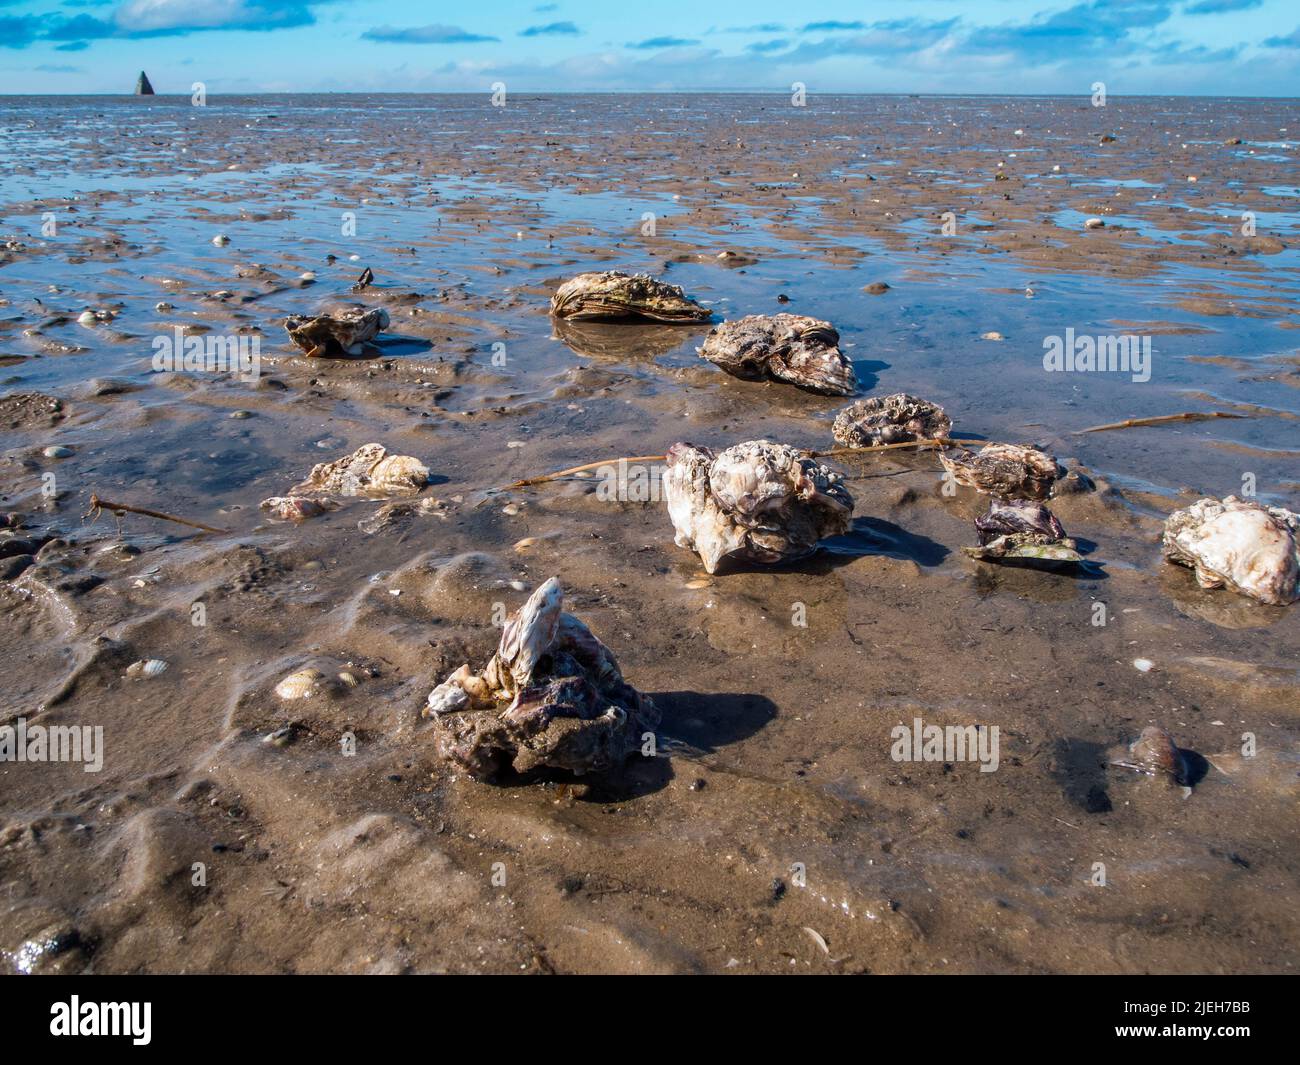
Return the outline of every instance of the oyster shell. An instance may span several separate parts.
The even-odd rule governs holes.
[[[955,448],[940,453],[941,462],[957,483],[997,497],[1038,500],[1047,499],[1059,469],[1054,458],[1035,446],[991,443],[984,446],[978,454],[965,448]]]
[[[1220,501],[1208,497],[1168,516],[1163,533],[1163,549],[1166,560],[1194,568],[1197,581],[1204,588],[1225,587],[1269,605],[1285,605],[1300,599],[1300,517],[1291,511],[1229,496]]]
[[[1075,541],[1067,537],[1059,521],[1045,505],[1034,501],[992,499],[988,512],[974,520],[980,542],[978,547],[966,547],[962,549],[970,557],[986,561],[1023,560],[1056,563],[1070,563],[1083,561]]]
[[[1113,764],[1157,777],[1164,777],[1168,781],[1185,786],[1190,783],[1189,764],[1183,751],[1178,748],[1169,732],[1158,726],[1151,725],[1144,728],[1137,739],[1130,745],[1128,758],[1116,760]]]
[[[883,397],[873,397],[858,401],[839,412],[833,424],[833,438],[842,446],[855,448],[947,437],[953,424],[942,407],[905,393],[896,393]]]
[[[771,316],[755,315],[723,323],[710,331],[699,351],[699,355],[735,377],[748,380],[776,379],[818,392],[837,395],[851,395],[857,390],[858,382],[851,363],[838,349],[839,334],[829,322],[795,314],[781,313]]]
[[[712,313],[687,297],[680,287],[662,282],[643,274],[633,276],[613,271],[580,274],[561,285],[551,299],[551,313],[559,318],[582,319],[608,319],[639,318],[667,322],[690,322],[707,321]]]
[[[337,357],[361,355],[364,345],[389,326],[389,313],[383,308],[366,309],[358,307],[310,317],[290,316],[285,320],[285,327],[292,341],[310,357]]]
[[[328,502],[297,495],[280,497],[271,497],[260,502],[260,508],[270,511],[272,517],[280,520],[299,521],[319,515],[329,509]]]
[[[498,649],[481,675],[472,674],[464,664],[430,693],[424,715],[435,719],[437,754],[478,778],[489,778],[506,764],[523,774],[545,766],[575,773],[597,772],[617,767],[641,744],[643,733],[656,727],[660,717],[651,700],[626,683],[612,654],[578,617],[563,612],[563,591],[554,576],[537,588],[522,608],[507,620]]]
[[[371,443],[362,446],[349,456],[314,466],[308,478],[290,490],[290,496],[326,493],[350,496],[396,492],[417,492],[428,484],[429,470],[425,465],[411,456],[390,455],[382,445]]]
[[[789,446],[762,440],[737,444],[719,453],[687,443],[676,443],[668,450],[663,486],[677,545],[698,552],[707,572],[713,574],[724,557],[759,563],[778,563],[811,554],[820,539],[847,532],[853,511],[853,499],[836,474]]]

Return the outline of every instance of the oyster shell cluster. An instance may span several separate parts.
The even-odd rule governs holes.
[[[551,313],[560,318],[587,320],[637,318],[663,322],[703,322],[711,318],[711,312],[687,297],[680,287],[662,282],[647,275],[629,275],[614,271],[582,273],[562,284],[551,298]]]
[[[507,765],[521,774],[545,767],[580,774],[614,769],[641,746],[643,734],[657,726],[660,717],[652,701],[625,682],[613,655],[580,619],[563,611],[563,591],[554,576],[537,588],[521,609],[508,618],[497,650],[481,674],[471,674],[468,664],[462,665],[429,694],[424,716],[433,718],[438,755],[478,778],[489,779]]]
[[[1014,500],[993,499],[987,512],[974,520],[979,539],[979,546],[962,548],[970,557],[986,561],[1021,560],[1055,563],[1075,563],[1083,560],[1073,539],[1067,538],[1060,522],[1044,504],[1030,500]]]
[[[822,538],[847,532],[855,503],[835,472],[786,445],[760,440],[737,444],[719,453],[687,443],[676,443],[668,450],[663,486],[677,545],[698,552],[706,571],[712,575],[724,559],[761,563],[787,562],[810,554]]]
[[[882,397],[872,397],[857,401],[838,413],[832,429],[834,440],[843,447],[861,448],[920,440],[929,440],[947,437],[953,424],[941,406],[902,392]]]
[[[1196,581],[1204,588],[1227,588],[1269,605],[1285,605],[1300,599],[1300,517],[1291,511],[1229,496],[1221,501],[1207,497],[1168,516],[1163,531],[1163,554],[1168,561],[1194,568]]]
[[[367,309],[358,307],[315,316],[289,316],[285,322],[285,327],[292,341],[310,357],[333,357],[356,356],[362,354],[365,344],[374,340],[390,323],[388,312],[382,308]]]
[[[852,395],[859,386],[851,361],[838,349],[839,334],[829,322],[801,315],[782,313],[770,316],[754,315],[722,323],[711,331],[699,350],[699,355],[735,377],[747,380],[771,379],[790,383],[809,390],[834,395]]]

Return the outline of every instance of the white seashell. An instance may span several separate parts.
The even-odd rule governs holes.
[[[1253,501],[1228,496],[1222,501],[1206,498],[1171,514],[1166,521],[1163,536],[1163,551],[1167,560],[1194,568],[1199,586],[1209,589],[1225,587],[1271,605],[1285,605],[1300,599],[1300,516],[1279,507],[1266,507]]]
[[[1151,660],[1143,658],[1138,658],[1133,661],[1133,666],[1139,671],[1144,673],[1148,672],[1153,668],[1154,664]]]
[[[131,664],[127,669],[127,676],[134,678],[149,678],[157,676],[164,672],[168,667],[168,662],[157,659],[140,660]]]
[[[349,671],[343,671],[338,674],[338,679],[348,687],[356,687],[360,683],[356,675]]]
[[[536,545],[540,540],[536,537],[525,537],[516,542],[513,546],[515,551],[523,551]]]
[[[1105,221],[1098,217],[1091,217],[1085,220],[1084,225],[1084,229],[1095,229],[1104,227]]]
[[[449,678],[432,690],[427,698],[427,716],[438,716],[438,714],[456,712],[468,708],[470,701],[468,694],[454,679]]]
[[[224,246],[230,244],[230,238],[223,234],[218,234],[212,238],[212,243],[217,246]]]
[[[71,456],[75,453],[71,448],[59,445],[52,445],[44,449],[42,453],[45,458],[66,458]]]
[[[995,331],[990,331],[981,335],[981,339],[989,341],[1000,341],[1004,339],[1003,335]]]
[[[276,685],[275,694],[280,698],[286,700],[292,700],[308,698],[318,693],[321,688],[321,684],[325,679],[325,675],[318,670],[309,668],[291,674],[283,679]]]

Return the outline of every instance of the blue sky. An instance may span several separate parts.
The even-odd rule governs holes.
[[[369,0],[0,0],[0,93],[129,92],[139,69],[146,69],[159,92],[189,92],[193,81],[204,81],[210,93],[273,91],[487,91],[494,81],[504,81],[510,91],[788,90],[794,81],[806,83],[809,92],[1088,93],[1093,82],[1104,81],[1110,94],[1172,93],[1300,96],[1300,5],[1292,0],[898,0],[886,4],[835,0],[663,0],[633,7],[602,0],[486,0],[482,4]]]

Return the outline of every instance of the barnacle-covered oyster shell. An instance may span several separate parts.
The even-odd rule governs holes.
[[[1285,605],[1300,599],[1300,517],[1291,511],[1229,496],[1220,501],[1208,497],[1170,515],[1164,526],[1163,549],[1166,560],[1194,568],[1197,582],[1204,588],[1226,587],[1270,605]]]
[[[724,557],[759,563],[778,563],[811,554],[820,539],[848,531],[854,501],[837,474],[789,446],[762,440],[737,444],[719,453],[687,443],[676,443],[668,450],[663,486],[677,545],[698,552],[707,572],[714,573]]]
[[[579,774],[616,768],[641,745],[643,734],[657,725],[660,717],[651,700],[626,683],[612,654],[578,617],[563,612],[563,592],[554,576],[537,588],[522,608],[507,620],[498,649],[481,675],[472,674],[466,663],[430,692],[424,716],[434,718],[438,754],[476,777],[489,778],[507,764],[522,774],[545,766]]]
[[[839,334],[830,323],[806,316],[782,313],[770,316],[755,315],[724,323],[712,329],[699,350],[699,355],[737,378],[749,380],[776,379],[818,392],[836,395],[852,395],[859,386],[851,362],[838,350]]]
[[[965,448],[954,448],[940,454],[941,463],[958,483],[996,497],[1040,500],[1047,498],[1058,472],[1056,460],[1038,448],[1026,445],[991,443],[984,446],[977,454]]]
[[[425,465],[411,456],[390,455],[381,444],[372,443],[361,446],[351,455],[335,461],[316,465],[307,479],[289,491],[291,495],[322,493],[350,496],[399,492],[416,492],[428,484],[429,470]]]
[[[920,398],[902,392],[882,397],[872,397],[857,401],[839,412],[834,422],[832,431],[835,441],[845,447],[859,448],[947,437],[953,425],[943,408]]]
[[[986,561],[1018,560],[1054,563],[1070,563],[1082,561],[1076,542],[1067,537],[1059,521],[1045,505],[1034,501],[992,499],[988,512],[976,518],[975,523],[979,538],[979,546],[962,548],[970,557]]]
[[[551,313],[560,318],[583,319],[608,319],[639,318],[667,322],[686,322],[707,321],[712,313],[687,297],[681,288],[641,274],[633,276],[613,271],[580,274],[561,285],[551,299]]]
[[[389,313],[383,308],[366,309],[358,307],[310,317],[290,316],[285,321],[286,329],[294,343],[310,357],[335,357],[360,355],[365,344],[373,339],[389,325]]]

